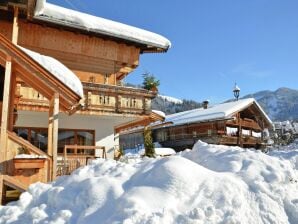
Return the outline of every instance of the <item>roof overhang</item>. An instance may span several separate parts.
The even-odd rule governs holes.
[[[254,101],[250,104],[246,106],[248,107],[243,108],[243,110],[249,108],[250,106],[254,106],[260,113],[261,114],[263,119],[261,119],[265,122],[264,124],[266,128],[273,129],[274,127],[273,123],[269,117],[263,109],[256,100],[252,100]]]
[[[52,4],[46,2],[46,0],[32,0],[31,6],[28,10],[32,15],[32,7],[34,4],[34,14],[30,17],[35,22],[45,24],[49,26],[57,26],[61,29],[71,30],[77,32],[84,33],[88,35],[97,36],[102,38],[124,43],[135,46],[141,49],[141,53],[162,52],[166,52],[171,46],[171,42],[166,38],[158,34],[142,29],[110,20],[62,7]]]
[[[81,97],[57,78],[40,64],[34,60],[27,54],[0,33],[0,64],[4,66],[6,62],[7,58],[11,58],[13,65],[13,72],[16,72],[21,79],[27,84],[33,88],[41,94],[48,99],[51,99],[55,93],[59,93],[60,103],[60,109],[65,112],[72,113],[81,107],[80,103]]]
[[[208,122],[221,121],[235,119],[236,114],[252,107],[255,109],[250,113],[256,114],[256,118],[261,122],[263,127],[269,129],[273,128],[272,122],[268,116],[254,98],[250,98],[248,99],[240,100],[236,102],[230,102],[216,105],[212,108],[208,109],[197,109],[186,111],[171,115],[167,116],[164,122],[160,123],[159,126],[163,128],[163,123],[167,123],[167,126],[177,126],[198,123],[204,123]],[[220,109],[214,109],[220,107]],[[173,118],[173,115],[177,116]],[[222,106],[227,107],[223,108]]]
[[[89,15],[78,11],[72,10],[48,3],[44,0],[4,0],[2,4],[0,4],[0,10],[12,11],[14,7],[19,7],[21,14],[26,16],[31,22],[55,28],[62,29],[72,32],[79,33],[90,36],[98,37],[98,38],[110,40],[121,43],[124,43],[128,45],[134,46],[140,49],[140,53],[160,53],[167,52],[171,45],[170,41],[163,37],[157,34],[144,30],[134,27],[98,17]],[[150,37],[150,32],[153,38],[151,42],[149,37],[145,40],[142,40],[142,38],[136,38],[132,35],[126,35],[121,32],[116,32],[111,28],[110,30],[87,27],[81,24],[70,21],[63,19],[53,18],[46,14],[40,13],[35,13],[42,7],[46,8],[51,7],[58,10],[57,12],[63,15],[68,11],[70,11],[74,14],[78,14],[78,18],[80,18],[80,20],[82,16],[89,16],[94,18],[89,20],[99,19],[99,22],[104,19],[103,23],[107,22],[112,24],[112,26],[116,24],[123,26],[122,30],[129,30],[128,34],[135,32],[142,32],[147,33]],[[160,38],[161,42],[156,41],[156,39]],[[66,11],[62,13],[61,11]]]
[[[129,130],[131,130],[135,128],[148,126],[149,125],[154,122],[161,121],[161,122],[164,121],[164,117],[159,114],[155,113],[156,112],[151,112],[150,114],[141,118],[133,120],[134,121],[127,122],[125,123],[114,127],[114,132],[117,134],[124,131]]]

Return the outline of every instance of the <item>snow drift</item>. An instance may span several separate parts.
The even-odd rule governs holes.
[[[298,223],[298,189],[297,176],[298,150],[277,152],[266,154],[253,150],[243,149],[238,147],[216,146],[198,142],[194,147],[192,151],[188,150],[177,155],[165,158],[153,159],[146,159],[129,164],[112,161],[97,160],[91,164],[76,171],[70,176],[62,177],[50,184],[38,183],[30,186],[28,192],[22,194],[19,201],[0,208],[0,223],[119,223],[237,223]]]

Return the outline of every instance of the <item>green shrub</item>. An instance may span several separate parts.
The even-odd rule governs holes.
[[[150,157],[155,157],[155,151],[152,137],[152,133],[151,128],[147,127],[145,127],[144,130],[144,142],[145,152],[145,156]]]
[[[155,78],[155,76],[149,73],[145,73],[144,75],[143,73],[143,88],[149,90],[157,90],[157,88],[160,84],[160,81]]]

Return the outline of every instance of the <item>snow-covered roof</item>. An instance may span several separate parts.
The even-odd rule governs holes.
[[[42,55],[38,53],[25,48],[19,46],[19,48],[48,71],[52,74],[63,83],[67,86],[74,92],[82,98],[84,97],[82,84],[79,78],[70,70],[60,62],[57,60],[51,57]]]
[[[161,95],[159,95],[157,96],[163,99],[169,101],[167,102],[171,102],[177,104],[182,104],[183,102],[183,100],[179,99],[169,96]]]
[[[34,16],[34,20],[35,19],[51,22],[57,24],[75,28],[92,32],[117,38],[123,39],[137,43],[146,45],[150,47],[154,47],[159,48],[166,50],[171,47],[171,42],[166,38],[162,36],[155,33],[131,26],[117,22],[102,18],[94,16],[88,14],[65,8],[52,4],[46,2],[46,0],[37,0]]]
[[[162,118],[166,117],[166,115],[163,111],[157,110],[152,110],[153,113],[157,114],[162,117],[164,117]]]
[[[177,125],[189,123],[200,122],[215,120],[227,119],[232,118],[232,117],[235,113],[244,109],[255,103],[256,105],[270,124],[272,123],[270,119],[263,110],[260,105],[256,102],[254,98],[249,98],[247,99],[243,99],[236,101],[225,103],[215,105],[208,108],[207,109],[201,108],[196,109],[169,115],[167,115],[164,121],[164,123],[172,123],[173,125]]]

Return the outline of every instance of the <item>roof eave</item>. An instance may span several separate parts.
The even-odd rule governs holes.
[[[43,86],[43,84],[47,83],[52,92],[56,92],[60,94],[61,103],[64,111],[69,112],[78,108],[78,105],[81,99],[81,97],[52,74],[22,50],[0,33],[0,39],[1,45],[0,47],[1,51],[5,52],[11,57],[19,63],[17,64],[22,64],[22,68],[29,67],[34,70],[34,73],[30,73],[40,80]],[[31,81],[33,80],[28,80]]]
[[[135,38],[126,37],[107,32],[95,30],[93,29],[87,29],[86,27],[80,26],[76,24],[72,24],[64,21],[51,19],[47,17],[39,15],[37,16],[33,16],[31,20],[34,22],[44,24],[45,23],[50,26],[58,26],[62,27],[66,30],[74,31],[89,35],[91,34],[105,39],[110,39],[119,42],[123,42],[127,44],[135,46],[141,49],[141,53],[162,53],[167,52],[170,47],[170,45],[165,46],[158,44],[140,40],[136,40]]]

